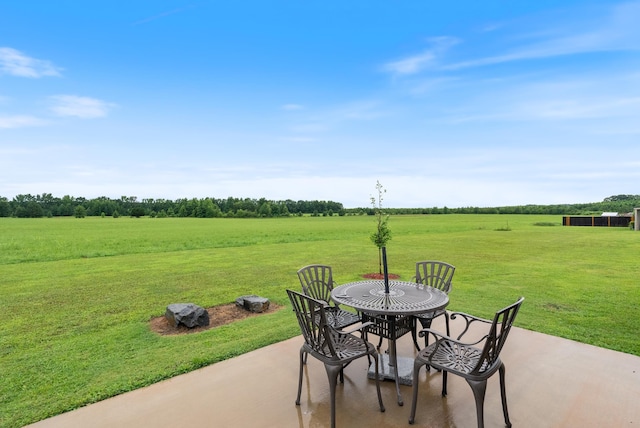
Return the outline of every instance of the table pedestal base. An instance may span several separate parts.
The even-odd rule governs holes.
[[[398,382],[399,384],[411,386],[412,385],[414,360],[406,357],[397,357],[398,363],[397,361]],[[389,365],[389,354],[380,353],[379,356],[379,365],[378,369],[379,373],[379,380],[390,380],[395,381],[396,368]],[[368,370],[368,379],[375,379],[375,371],[374,362],[372,362]]]

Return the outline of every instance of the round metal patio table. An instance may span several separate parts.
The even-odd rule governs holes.
[[[403,405],[399,385],[398,360],[396,352],[396,344],[395,321],[409,316],[443,309],[448,305],[449,299],[447,294],[437,289],[412,282],[389,280],[389,294],[385,292],[385,280],[364,280],[341,285],[333,289],[330,297],[337,303],[349,306],[365,314],[370,314],[382,316],[390,322],[391,328],[387,337],[389,342],[389,355],[388,362],[389,368],[386,372],[391,373],[396,385],[398,404]],[[412,359],[408,366],[412,368]],[[411,328],[415,328],[413,323]]]

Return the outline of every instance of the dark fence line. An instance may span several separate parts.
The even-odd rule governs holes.
[[[563,216],[563,226],[593,226],[616,227],[628,227],[632,220],[632,216]]]

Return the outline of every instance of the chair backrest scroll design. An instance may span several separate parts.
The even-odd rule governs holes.
[[[326,302],[330,302],[330,295],[333,285],[332,270],[330,266],[322,265],[310,265],[304,267],[297,271],[298,276],[301,283],[304,294],[313,297],[314,299],[321,300]]]
[[[435,288],[436,288],[447,293],[450,291],[452,278],[455,271],[455,267],[445,262],[433,261],[416,262],[416,267],[415,282]]]

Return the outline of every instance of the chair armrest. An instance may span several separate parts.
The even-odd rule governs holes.
[[[492,320],[490,320],[482,318],[462,312],[450,312],[450,316],[455,319],[456,316],[460,316],[471,321],[468,322],[479,321],[484,322],[490,324],[492,324]]]
[[[336,330],[341,333],[346,334],[350,334],[357,331],[362,331],[367,328],[371,325],[375,325],[374,324],[373,322],[365,322],[358,326],[347,329],[341,330]]]
[[[432,335],[436,342],[440,340],[455,340],[450,337],[438,331],[434,330],[430,328],[424,328],[419,331],[418,334],[420,337],[424,337],[430,334]]]
[[[461,339],[464,334],[466,334],[469,329],[471,324],[475,322],[484,323],[489,325],[493,323],[492,321],[461,312],[452,312],[448,315],[450,315],[450,319],[455,320],[458,316],[464,319],[465,323],[465,327],[464,329],[457,338],[458,340]]]
[[[331,326],[327,325],[325,327],[331,330],[335,334],[339,336],[345,336],[350,335],[357,331],[361,331],[361,335],[360,339],[362,340],[365,347],[368,347],[366,338],[367,328],[375,323],[371,322],[365,322],[360,325],[356,327],[352,327],[346,330],[338,330]]]
[[[464,342],[458,339],[453,338],[430,328],[425,328],[418,333],[421,338],[429,334],[431,334],[435,340],[435,342],[447,341],[467,346],[471,346],[476,345],[486,339],[486,335],[474,342]]]

